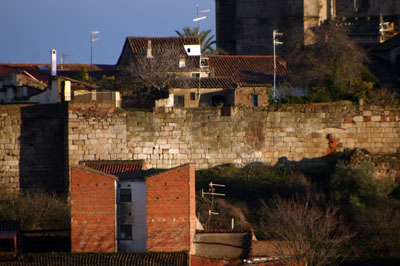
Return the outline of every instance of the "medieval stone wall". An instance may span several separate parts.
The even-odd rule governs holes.
[[[372,107],[357,108],[348,102],[330,104],[296,105],[283,106],[278,110],[266,107],[250,108],[246,107],[218,108],[172,108],[158,109],[153,112],[136,111],[128,112],[116,110],[110,105],[78,104],[70,104],[68,111],[68,120],[63,120],[64,111],[56,105],[39,106],[0,106],[0,186],[11,191],[21,187],[38,186],[53,184],[67,184],[69,174],[67,165],[75,164],[83,160],[95,160],[144,159],[149,168],[170,168],[186,163],[193,163],[198,170],[226,163],[232,163],[241,166],[254,162],[260,162],[272,165],[280,164],[315,165],[322,163],[327,155],[349,148],[362,148],[374,153],[392,153],[400,151],[400,109]]]
[[[345,102],[338,104],[303,105],[282,107],[278,112],[260,108],[232,108],[230,116],[221,116],[220,109],[176,109],[170,112],[160,112],[156,113],[136,112],[127,114],[128,148],[134,159],[144,159],[149,167],[155,167],[166,168],[190,162],[195,164],[197,169],[210,167],[221,164],[232,163],[242,166],[254,162],[262,162],[270,165],[290,163],[304,165],[320,164],[328,154],[343,150],[347,148],[352,149],[356,147],[363,148],[373,153],[393,153],[399,150],[400,123],[399,110],[386,110],[376,107],[372,107],[367,110],[359,110],[350,103]]]
[[[39,186],[52,189],[61,190],[65,187],[64,178],[64,138],[63,107],[59,105],[0,105],[0,189],[10,193],[14,193],[22,189],[34,188]]]

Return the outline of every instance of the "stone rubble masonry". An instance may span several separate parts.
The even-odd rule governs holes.
[[[71,202],[71,252],[116,252],[116,177],[85,167],[74,165],[71,169],[70,198]]]
[[[147,230],[147,251],[182,251],[193,250],[192,245],[193,239],[195,232],[196,217],[195,210],[195,170],[194,165],[187,165],[177,168],[146,178],[146,208]]]
[[[26,189],[38,187],[45,187],[57,190],[65,191],[64,164],[64,133],[63,106],[55,104],[42,105],[22,104],[20,105],[0,105],[0,193],[17,193],[21,189]]]
[[[262,107],[256,108],[234,107],[231,112],[232,116],[221,116],[220,109],[215,108],[203,109],[185,109],[157,110],[157,112],[127,112],[128,148],[134,159],[144,159],[148,167],[163,168],[172,167],[186,163],[194,163],[197,169],[209,168],[219,164],[232,163],[241,166],[254,162],[260,162],[270,165],[288,163],[305,166],[310,165],[317,165],[323,163],[323,158],[332,152],[332,139],[335,140],[335,152],[339,152],[345,149],[362,148],[372,153],[394,153],[400,151],[400,110],[372,106],[367,109],[358,109],[349,102],[339,102],[341,103],[302,105],[291,105],[283,106],[277,111]]]
[[[137,111],[122,111],[105,104],[69,104],[66,123],[62,122],[62,115],[55,110],[47,111],[43,108],[41,112],[36,111],[33,118],[22,121],[21,117],[29,117],[23,105],[6,105],[0,107],[0,187],[12,191],[17,190],[23,185],[20,180],[36,181],[56,179],[68,172],[61,172],[60,160],[67,166],[76,164],[83,160],[144,160],[149,168],[170,168],[189,163],[195,164],[196,169],[203,169],[226,163],[231,163],[241,166],[254,162],[260,162],[270,165],[289,163],[303,166],[320,164],[332,149],[333,139],[335,152],[340,152],[346,149],[361,148],[375,154],[395,153],[400,151],[400,108],[369,106],[357,107],[348,102],[333,103],[302,105],[285,105],[276,110],[271,107],[232,107],[230,112],[224,112],[219,108],[159,108],[153,112]],[[62,159],[64,153],[67,157]]]

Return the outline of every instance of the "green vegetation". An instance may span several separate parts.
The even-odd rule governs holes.
[[[400,186],[393,176],[389,179],[375,179],[373,175],[373,165],[368,161],[360,163],[357,167],[349,167],[347,155],[341,155],[341,160],[335,160],[325,167],[308,169],[295,169],[288,167],[270,167],[260,164],[249,165],[243,168],[237,168],[231,165],[226,165],[196,172],[196,191],[203,189],[207,192],[209,182],[225,184],[226,188],[217,188],[216,192],[225,193],[227,197],[216,197],[211,210],[220,214],[209,217],[208,210],[211,206],[210,196],[197,197],[197,207],[200,221],[212,228],[231,228],[231,218],[235,218],[235,229],[253,229],[259,239],[266,239],[285,240],[284,235],[278,235],[278,228],[282,228],[285,218],[287,223],[302,220],[296,217],[300,208],[307,218],[312,214],[316,217],[314,221],[321,221],[328,218],[336,227],[328,229],[333,230],[331,235],[318,236],[317,224],[305,223],[298,225],[298,231],[311,232],[301,236],[307,240],[305,246],[313,245],[309,241],[317,237],[326,237],[327,243],[332,240],[332,235],[338,237],[338,241],[348,246],[338,245],[334,257],[343,256],[371,258],[394,256],[400,256]],[[319,265],[311,260],[307,259],[310,265]],[[351,253],[346,255],[341,248]],[[285,217],[289,212],[293,216]],[[288,224],[284,228],[289,229]],[[342,234],[337,235],[340,230]],[[281,215],[281,220],[277,219]]]
[[[178,31],[175,31],[176,33],[179,37],[199,37],[200,39],[201,49],[201,53],[204,54],[208,54],[213,53],[214,50],[212,46],[215,44],[214,35],[213,36],[209,36],[211,32],[211,29],[210,29],[206,31],[202,31],[200,32],[198,27],[191,28],[189,27],[183,27],[182,32]]]
[[[399,102],[399,96],[398,89],[392,90],[382,89],[377,78],[372,74],[366,65],[370,62],[369,56],[365,50],[349,38],[347,29],[332,22],[326,22],[317,29],[307,32],[305,37],[295,36],[285,44],[283,53],[288,65],[288,81],[279,85],[286,91],[280,102],[295,104],[300,103],[323,102],[329,102],[341,100],[352,100],[358,104],[360,99],[364,99],[365,103],[384,104]],[[291,92],[293,88],[301,88],[308,89],[307,97],[296,96]]]
[[[21,192],[18,196],[2,195],[0,198],[0,220],[17,220],[20,222],[21,230],[37,230],[60,229],[66,229],[70,228],[70,211],[66,198],[54,194],[50,194],[46,192],[34,190],[23,193]]]

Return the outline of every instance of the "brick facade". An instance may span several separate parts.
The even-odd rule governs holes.
[[[193,165],[185,165],[185,166],[174,169],[168,171],[146,179],[147,225],[147,251],[179,251],[191,249],[192,241],[195,231],[196,216],[195,215],[195,169]]]
[[[90,169],[72,165],[71,170],[70,197],[71,199],[71,251],[76,252],[116,252],[116,181],[115,177]]]

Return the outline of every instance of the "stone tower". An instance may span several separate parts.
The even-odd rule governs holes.
[[[384,18],[395,22],[398,26],[400,14],[400,0],[216,0],[216,24],[217,46],[225,50],[231,54],[271,54],[273,49],[272,44],[272,31],[277,30],[284,33],[287,36],[293,36],[292,33],[304,33],[311,28],[320,25],[324,20],[336,18],[350,28],[354,39],[364,43],[373,42],[377,43],[377,37],[379,33],[379,18],[381,11]]]

